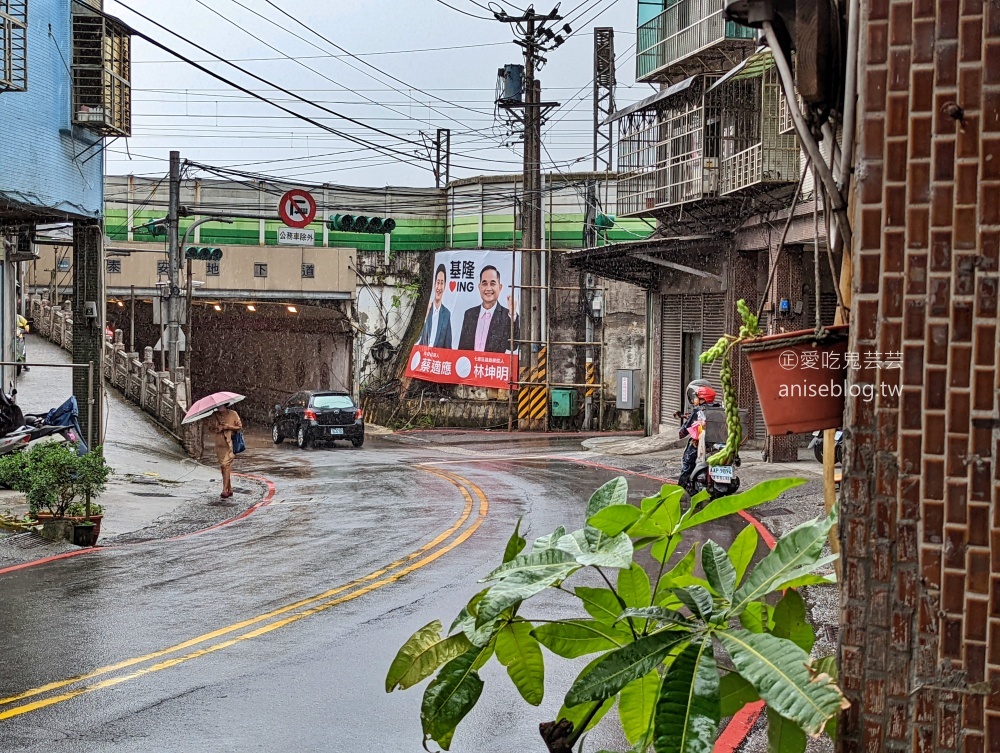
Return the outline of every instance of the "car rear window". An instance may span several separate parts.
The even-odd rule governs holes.
[[[354,407],[353,401],[350,396],[327,395],[313,396],[313,407],[317,409],[341,409]]]

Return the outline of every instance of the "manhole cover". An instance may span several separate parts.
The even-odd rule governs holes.
[[[154,498],[173,497],[176,496],[168,493],[148,492],[133,492],[133,496],[147,497]]]
[[[50,543],[37,532],[29,532],[14,535],[6,539],[6,543],[11,546],[22,549],[31,549],[40,547]]]
[[[793,514],[792,511],[786,508],[778,507],[765,510],[761,510],[756,513],[761,517],[767,517],[789,515]]]

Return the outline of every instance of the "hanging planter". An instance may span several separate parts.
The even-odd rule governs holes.
[[[765,336],[744,341],[740,345],[749,360],[768,436],[777,436],[840,428],[843,421],[849,325],[839,325],[815,331],[811,329]]]

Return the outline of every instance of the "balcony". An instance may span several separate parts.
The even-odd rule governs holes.
[[[706,143],[704,96],[706,89],[716,77],[700,75],[692,77],[616,114],[615,118],[619,121],[619,175],[616,207],[620,216],[654,216],[658,210],[700,200],[715,193],[717,161],[713,143]]]
[[[665,0],[669,5],[660,13],[638,27],[637,33],[636,80],[643,83],[670,82],[703,70],[723,70],[742,59],[754,49],[755,31],[728,21],[724,17],[724,0],[681,0],[669,4],[672,0]]]
[[[769,51],[762,49],[713,85],[706,95],[706,112],[719,123],[719,195],[723,196],[766,191],[772,188],[797,183],[800,166],[800,151],[795,134],[789,131],[789,118],[775,65]]]
[[[27,86],[27,0],[0,0],[0,92],[9,91],[25,91]]]
[[[81,13],[73,16],[73,49],[72,64],[73,86],[73,122],[100,135],[126,137],[131,136],[131,106],[130,65],[131,37],[128,28],[110,17],[93,14]]]

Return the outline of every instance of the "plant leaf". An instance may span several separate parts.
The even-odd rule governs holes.
[[[702,551],[702,566],[705,572],[707,579],[713,590],[728,601],[731,600],[736,581],[736,571],[726,551],[714,541],[710,540],[704,544]]]
[[[568,553],[558,548],[549,548],[526,554],[519,555],[510,561],[503,564],[494,570],[480,582],[486,582],[504,579],[515,573],[536,571],[545,572],[551,567],[567,564],[571,565],[575,563],[574,558]]]
[[[774,585],[808,573],[819,561],[829,531],[836,519],[835,509],[828,518],[808,522],[794,529],[780,539],[773,550],[752,570],[745,583],[737,591],[733,599],[733,616],[738,615],[747,604],[760,598],[773,590]]]
[[[805,574],[800,576],[779,584],[775,587],[774,591],[782,591],[790,589],[797,589],[809,586],[818,586],[837,585],[836,574],[823,575],[815,573]]]
[[[470,613],[469,608],[463,608],[459,615],[451,627],[451,631],[461,630],[472,645],[480,647],[487,645],[490,641],[494,632],[494,625],[491,623],[479,628],[476,627],[476,619],[474,615]]]
[[[664,660],[673,649],[690,640],[691,634],[687,632],[666,630],[641,637],[636,641],[608,653],[588,672],[579,676],[567,693],[566,701],[569,706],[591,701],[602,701],[615,695],[627,684],[651,671]]]
[[[425,740],[434,740],[445,750],[449,749],[454,732],[458,724],[473,708],[481,695],[483,683],[473,667],[482,649],[474,648],[447,663],[425,691],[421,708],[421,720]]]
[[[748,604],[740,614],[739,619],[743,627],[748,630],[755,633],[761,633],[765,632],[765,606],[761,601],[756,601]]]
[[[713,750],[720,718],[720,680],[714,657],[713,644],[711,637],[688,645],[674,660],[663,679],[654,719],[654,742],[657,753],[709,753]]]
[[[801,595],[793,590],[788,590],[775,607],[773,613],[774,626],[770,631],[773,635],[790,640],[808,654],[812,649],[815,642],[815,634],[812,626],[807,622],[806,605]]]
[[[650,606],[652,607],[635,608],[626,609],[622,617],[635,617],[647,619],[651,619],[659,623],[673,625],[690,629],[697,627],[697,625],[691,622],[690,618],[678,611],[662,607]]]
[[[579,565],[618,568],[628,568],[631,564],[634,551],[630,537],[624,533],[611,537],[598,529],[589,526],[565,536],[557,543],[558,549],[571,554]]]
[[[560,526],[551,534],[535,539],[532,546],[532,553],[555,548],[556,542],[566,534],[566,530],[564,526]]]
[[[649,578],[644,569],[637,563],[633,562],[629,568],[620,570],[618,574],[617,585],[618,594],[629,608],[635,608],[648,607],[651,603],[651,588]]]
[[[617,621],[623,610],[614,593],[610,589],[601,588],[575,587],[575,595],[582,600],[585,610],[596,620],[608,624],[613,624]]]
[[[814,676],[810,670],[808,654],[789,641],[767,633],[757,634],[742,630],[728,630],[714,633],[727,651],[739,673],[754,686],[761,698],[778,713],[802,727],[811,736],[818,735],[828,720],[847,704],[839,688],[826,676]]]
[[[681,522],[680,529],[682,531],[759,505],[774,500],[783,492],[806,483],[805,479],[782,478],[764,481],[743,492],[734,495],[717,498]],[[694,500],[692,500],[692,509],[694,509]]]
[[[515,620],[505,625],[497,634],[496,653],[498,659],[507,669],[508,674],[524,700],[535,707],[542,702],[544,691],[544,663],[540,646],[536,638],[531,634],[532,624],[523,620]]]
[[[573,562],[567,563],[557,561],[546,566],[531,566],[508,574],[488,591],[479,605],[475,623],[477,629],[487,625],[494,621],[507,609],[543,591],[555,583],[563,580],[580,567]],[[558,550],[549,550],[541,554],[555,554]]]
[[[751,684],[736,672],[730,672],[722,677],[720,683],[720,709],[722,717],[730,717],[739,712],[746,704],[755,702],[759,700],[759,696]]]
[[[586,516],[588,520],[604,508],[614,505],[623,505],[628,504],[628,485],[625,477],[619,476],[598,488],[591,496],[587,506]]]
[[[603,508],[587,520],[587,524],[602,531],[609,536],[614,537],[625,531],[637,521],[643,515],[639,509],[629,504],[617,504]]]
[[[749,524],[740,533],[729,548],[728,553],[736,574],[736,586],[740,584],[756,552],[759,541],[759,534],[755,526]]]
[[[815,674],[827,674],[836,681],[838,678],[838,671],[836,655],[830,655],[815,659],[812,664],[812,668]]]
[[[520,536],[519,531],[522,520],[523,519],[519,518],[514,531],[507,544],[505,550],[503,561],[505,563],[509,562],[519,555],[526,545],[526,540]]]
[[[633,681],[622,689],[619,699],[618,711],[624,733],[629,742],[635,746],[649,731],[652,721],[652,717],[660,687],[660,674],[654,670],[643,676]]]
[[[675,536],[666,536],[653,543],[650,552],[651,556],[659,562],[664,564],[668,562],[675,552],[682,540],[681,536],[677,535]]]
[[[696,616],[707,622],[711,620],[714,612],[714,603],[712,595],[705,589],[699,586],[691,586],[684,588],[678,588],[672,589],[673,594]]]
[[[771,707],[767,707],[768,733],[768,753],[805,753],[807,742],[807,737],[804,731],[794,723],[774,711]]]
[[[472,644],[462,632],[443,639],[440,639],[441,623],[435,620],[415,633],[400,649],[390,667],[386,680],[386,692],[392,692],[395,688],[406,689],[422,681],[443,665],[472,648]]]
[[[542,624],[534,628],[533,635],[540,643],[554,653],[564,658],[575,658],[600,651],[605,651],[621,647],[629,638],[628,633],[597,621],[583,620],[569,620]]]

